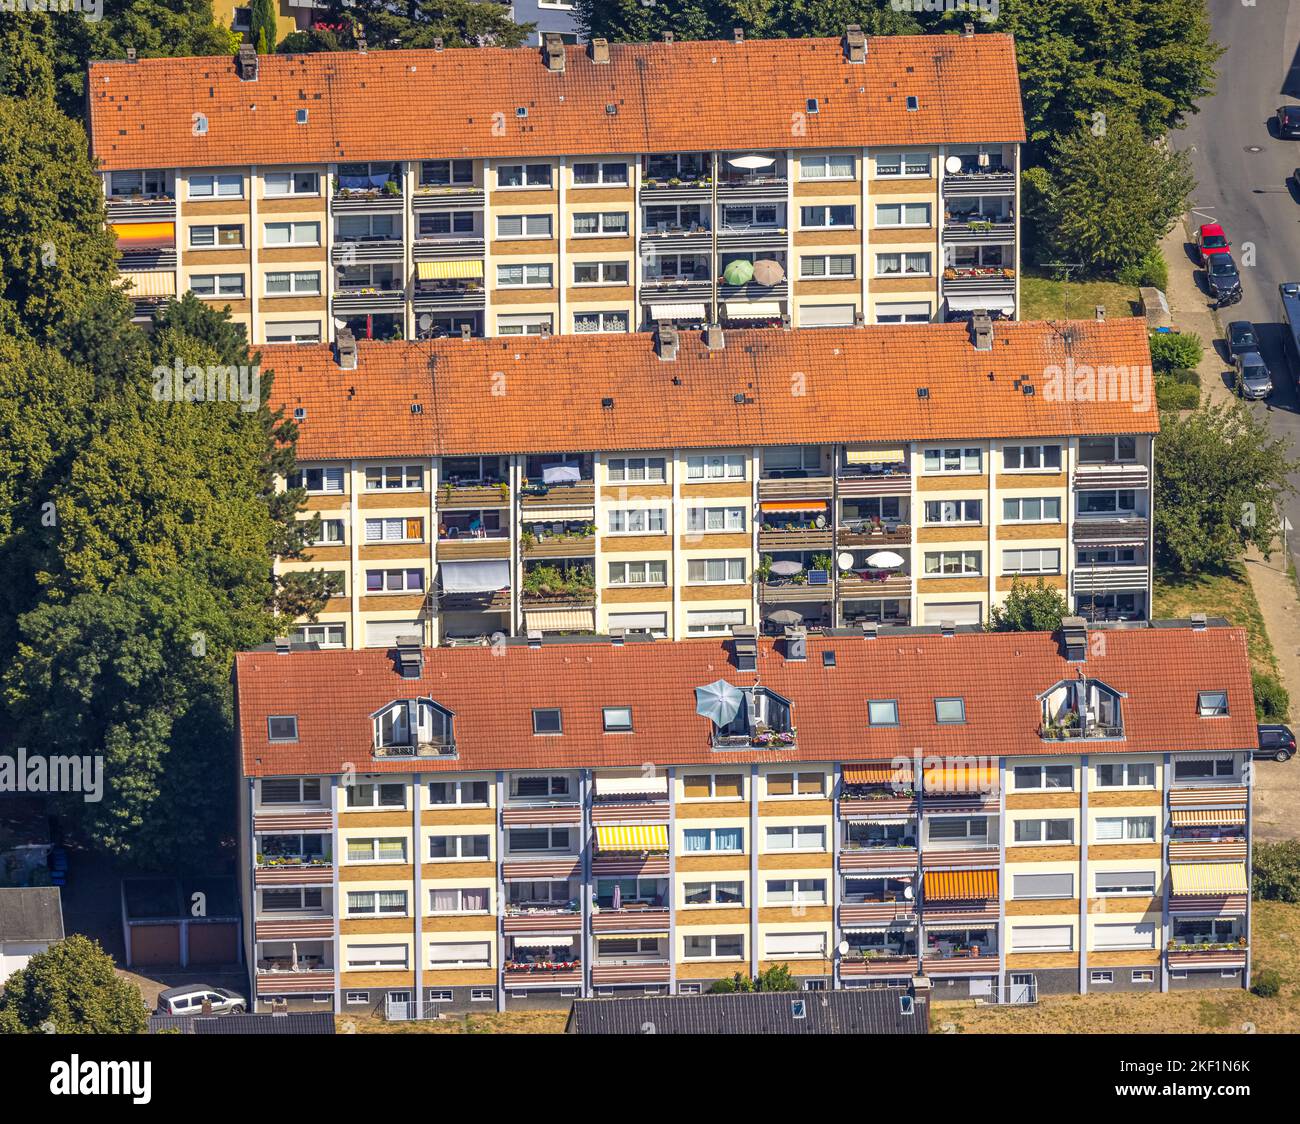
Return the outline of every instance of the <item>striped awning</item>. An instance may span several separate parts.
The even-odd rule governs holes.
[[[1234,863],[1202,863],[1198,864],[1174,864],[1170,866],[1173,896],[1202,895],[1220,895],[1243,894],[1249,892],[1245,865]]]
[[[132,299],[173,297],[176,293],[176,283],[174,271],[142,271],[138,272],[122,272],[119,279],[127,286],[127,296]]]
[[[924,873],[924,893],[926,901],[969,900],[980,899],[989,900],[998,898],[998,873],[992,870],[974,871],[930,871]]]
[[[785,500],[781,501],[763,501],[760,505],[761,510],[765,512],[791,512],[814,511],[825,511],[829,501],[823,500]]]
[[[669,848],[666,824],[653,825],[597,825],[596,832],[598,849],[603,852],[642,853],[647,852],[667,852]]]
[[[659,795],[667,793],[667,779],[665,775],[654,775],[646,776],[639,773],[632,775],[595,776],[595,790],[598,795]]]
[[[1233,826],[1245,824],[1245,809],[1176,809],[1171,812],[1171,821],[1173,826]]]
[[[851,464],[884,463],[898,463],[906,460],[906,455],[904,449],[897,447],[875,447],[866,446],[855,448],[851,447],[846,450],[846,463]]]
[[[594,609],[565,609],[563,610],[526,610],[525,615],[527,629],[539,629],[544,632],[594,632]]]
[[[782,313],[781,304],[777,302],[741,302],[729,301],[724,304],[726,318],[731,319],[770,319],[779,318]]]
[[[674,320],[678,319],[695,320],[703,320],[707,316],[704,303],[665,303],[650,305],[651,319],[656,320]]]
[[[572,937],[567,934],[555,934],[547,936],[542,935],[524,936],[514,936],[510,938],[513,942],[515,948],[541,948],[568,947],[572,942]]]
[[[999,784],[998,769],[994,766],[982,766],[966,763],[952,763],[947,765],[925,769],[923,776],[924,791],[928,793],[973,794],[996,792]]]
[[[119,251],[129,252],[164,249],[171,249],[175,247],[175,224],[171,222],[153,222],[151,223],[121,223],[113,224],[113,230]]]
[[[849,765],[844,766],[842,774],[844,783],[851,785],[886,786],[896,784],[903,787],[910,786],[913,780],[913,771],[911,763],[906,761],[898,763],[885,762]]]
[[[417,263],[417,275],[419,280],[479,279],[483,277],[483,261],[476,259],[464,260],[429,261]]]

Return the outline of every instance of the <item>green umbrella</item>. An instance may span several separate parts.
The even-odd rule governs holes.
[[[730,285],[741,285],[750,281],[754,274],[754,267],[752,263],[743,259],[738,259],[728,264],[724,271],[724,280]]]

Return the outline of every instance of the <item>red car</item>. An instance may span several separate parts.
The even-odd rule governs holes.
[[[1208,257],[1215,253],[1229,251],[1230,246],[1222,226],[1218,224],[1202,224],[1199,229],[1197,248],[1201,266],[1206,266]]]

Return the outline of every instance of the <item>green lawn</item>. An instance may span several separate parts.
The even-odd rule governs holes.
[[[1253,588],[1242,564],[1236,563],[1223,571],[1199,573],[1185,578],[1156,571],[1152,618],[1157,619],[1184,618],[1194,612],[1203,612],[1212,617],[1223,617],[1234,626],[1245,628],[1248,634],[1248,645],[1253,667],[1257,670],[1278,675],[1278,665]]]
[[[1108,281],[1056,281],[1041,270],[1024,269],[1021,280],[1021,320],[1093,319],[1096,305],[1104,306],[1108,317],[1134,316],[1139,312],[1139,294],[1135,287]]]

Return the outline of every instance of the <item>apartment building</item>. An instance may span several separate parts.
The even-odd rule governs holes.
[[[572,997],[702,993],[718,979],[786,963],[806,988],[929,987],[934,997],[1026,1002],[1040,994],[1244,986],[1250,967],[1251,750],[1256,734],[1245,633],[1212,620],[1089,627],[1069,617],[1058,634],[915,628],[887,636],[858,631],[767,640],[739,628],[734,638],[678,645],[646,639],[509,641],[493,649],[258,650],[236,661],[240,741],[240,865],[247,955],[256,1003],[426,1016],[435,1011],[567,1003]]]
[[[160,302],[185,290],[230,311],[254,344],[330,342],[345,325],[360,339],[627,333],[660,323],[812,326],[941,321],[979,310],[1014,318],[1018,304],[1019,148],[1025,134],[1012,39],[994,33],[868,38],[851,28],[842,39],[571,45],[549,35],[544,48],[356,52],[264,57],[161,59],[93,63],[88,78],[89,130],[121,256],[120,268],[142,319]]]
[[[981,623],[1018,578],[1047,581],[1092,619],[1141,619],[1148,614],[1151,583],[1151,455],[1156,428],[1145,320],[1110,321],[863,326],[859,328],[638,333],[619,337],[366,343],[337,352],[326,346],[262,348],[262,366],[274,370],[274,401],[298,421],[298,467],[291,482],[308,492],[304,516],[323,520],[308,561],[280,561],[278,571],[328,570],[335,592],[314,622],[298,622],[294,638],[330,646],[385,647],[414,632],[427,644],[486,642],[495,634],[640,632],[676,639],[726,633],[734,626]],[[1106,372],[1087,395],[1066,388],[1089,371]]]

